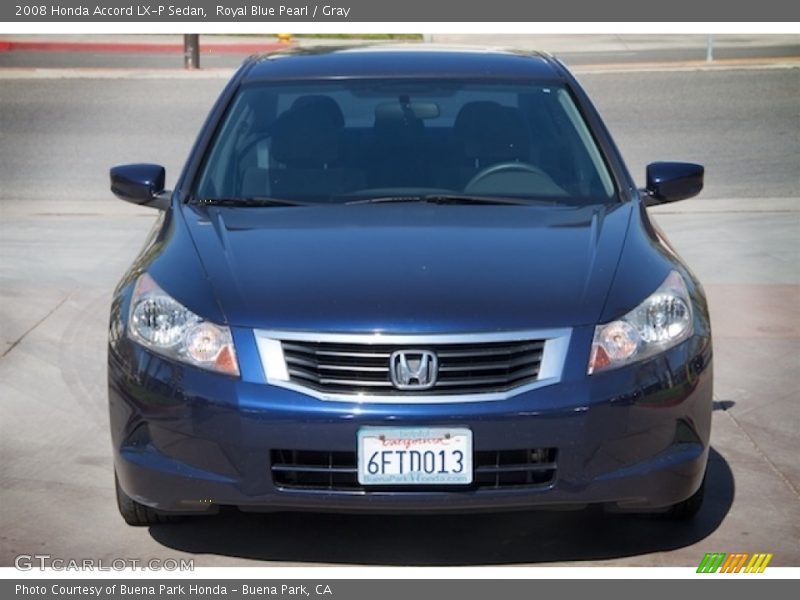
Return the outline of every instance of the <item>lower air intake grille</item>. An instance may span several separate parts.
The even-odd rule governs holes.
[[[332,491],[365,491],[371,488],[358,484],[356,454],[352,452],[339,452],[288,450],[272,450],[271,457],[273,483],[279,488]],[[474,457],[474,479],[470,489],[501,489],[517,487],[546,486],[554,481],[556,472],[556,448],[538,448],[534,449],[488,451],[476,451]],[[393,491],[423,491],[425,486],[390,486]],[[440,486],[436,489],[465,489],[463,487]]]

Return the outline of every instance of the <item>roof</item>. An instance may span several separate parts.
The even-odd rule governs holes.
[[[244,81],[325,79],[334,78],[408,78],[412,77],[453,78],[489,78],[506,79],[529,78],[540,80],[560,80],[561,76],[549,56],[537,53],[525,53],[492,49],[443,47],[418,45],[392,46],[378,46],[313,49],[299,49],[283,53],[253,57],[251,67],[244,76]]]

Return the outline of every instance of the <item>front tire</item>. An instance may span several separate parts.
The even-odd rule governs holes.
[[[180,517],[161,513],[130,498],[121,488],[115,471],[115,483],[117,504],[120,514],[128,525],[135,526],[145,526],[170,523],[180,520]]]
[[[706,484],[706,477],[705,475],[699,488],[694,494],[685,500],[670,507],[664,515],[665,518],[678,521],[686,521],[695,517],[701,508],[703,503]]]

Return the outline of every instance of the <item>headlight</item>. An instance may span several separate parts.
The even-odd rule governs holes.
[[[685,282],[678,272],[672,271],[658,289],[634,309],[617,320],[596,327],[589,361],[588,374],[618,367],[647,358],[671,348],[691,336],[693,329],[692,305]]]
[[[230,329],[204,320],[179,303],[163,291],[146,272],[137,280],[132,298],[127,330],[129,338],[156,353],[201,368],[238,376],[239,370]]]

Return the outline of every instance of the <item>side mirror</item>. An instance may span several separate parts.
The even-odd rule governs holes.
[[[152,164],[130,164],[117,166],[110,168],[110,177],[111,191],[120,199],[139,205],[156,208],[163,210],[169,206],[170,198],[170,193],[164,190],[165,180],[165,170],[163,166]]]
[[[646,169],[646,187],[644,191],[644,202],[646,206],[656,205],[685,199],[695,196],[703,189],[704,166],[692,163],[672,162],[656,162],[648,165]]]

